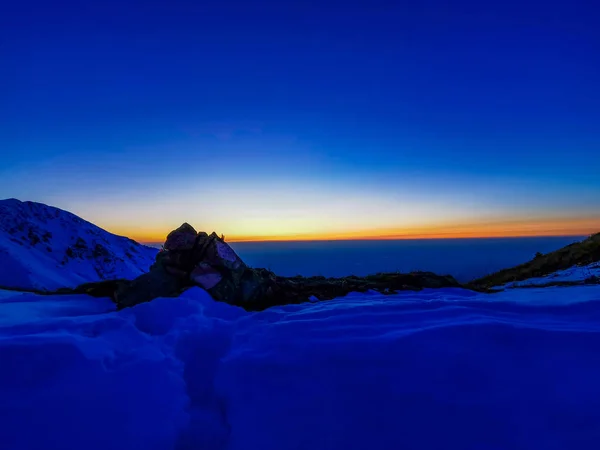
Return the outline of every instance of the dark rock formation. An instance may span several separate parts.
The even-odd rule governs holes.
[[[148,273],[144,274],[133,280],[119,283],[114,293],[113,298],[119,309],[134,306],[141,303],[146,302],[158,297],[166,297],[178,295],[184,286],[183,279],[167,273],[163,266],[153,266]]]
[[[131,306],[160,297],[178,295],[184,288],[196,285],[205,289],[217,300],[235,304],[244,304],[244,299],[239,296],[241,282],[245,272],[249,270],[236,253],[213,232],[210,236],[203,232],[198,233],[187,222],[169,234],[161,252],[157,255],[155,264],[151,267],[149,272],[130,282],[120,284],[114,295],[115,301],[120,308]]]
[[[310,277],[281,277],[268,270],[249,268],[223,239],[216,234],[197,233],[187,222],[169,234],[150,271],[131,281],[120,280],[110,284],[87,284],[79,288],[78,292],[105,296],[108,291],[119,308],[129,307],[160,297],[178,296],[187,287],[198,286],[208,291],[215,300],[244,307],[249,310],[261,310],[271,306],[300,303],[314,299],[325,300],[343,296],[351,292],[364,292],[372,289],[389,295],[400,290],[418,290],[424,288],[459,287],[459,283],[449,276],[440,276],[427,272],[417,272],[408,274],[384,273],[361,277],[351,276],[340,278]]]
[[[188,250],[193,248],[196,241],[197,233],[191,225],[185,223],[169,234],[164,245],[164,249],[170,251],[175,251]]]

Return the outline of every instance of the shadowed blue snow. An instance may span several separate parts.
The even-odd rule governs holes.
[[[39,296],[0,291],[0,418],[0,440],[3,448],[72,450],[141,449],[265,450],[296,449],[324,450],[337,449],[596,449],[600,438],[600,353],[600,286],[510,290],[489,296],[459,289],[428,290],[385,296],[371,292],[330,301],[278,307],[254,314],[213,300],[202,289],[193,288],[178,298],[159,299],[116,313],[108,300],[77,296]]]

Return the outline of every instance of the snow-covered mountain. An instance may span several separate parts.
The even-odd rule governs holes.
[[[34,202],[24,202],[14,199],[0,200],[0,286],[9,288],[51,290],[63,287],[73,287],[86,282],[120,278],[133,278],[147,271],[154,260],[157,250],[140,244],[130,239],[112,234],[64,210]]]

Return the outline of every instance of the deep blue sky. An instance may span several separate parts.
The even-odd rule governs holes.
[[[283,236],[412,229],[451,225],[591,219],[600,226],[600,10],[591,2],[465,1],[461,2],[193,1],[121,1],[91,2],[13,2],[0,17],[1,92],[0,115],[0,196],[41,201],[71,210],[110,229],[140,237],[161,234],[183,220],[238,236]]]

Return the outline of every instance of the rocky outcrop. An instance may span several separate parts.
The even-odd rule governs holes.
[[[417,272],[408,274],[384,273],[363,277],[351,276],[340,278],[310,277],[281,277],[266,269],[256,269],[248,267],[228,244],[215,233],[198,232],[190,225],[186,223],[170,233],[149,272],[131,281],[121,280],[112,284],[86,284],[76,291],[96,295],[104,295],[112,290],[111,296],[120,309],[161,297],[178,296],[184,289],[194,286],[202,287],[216,300],[243,307],[249,310],[261,310],[272,306],[301,303],[311,300],[325,300],[343,296],[351,292],[362,292],[373,290],[386,294],[393,294],[400,290],[418,290],[424,288],[459,287],[459,283],[450,276],[441,276],[427,272]]]
[[[249,286],[245,291],[241,287],[242,281],[249,279],[245,274],[250,270],[233,250],[215,232],[210,235],[204,232],[199,233],[190,225],[185,223],[168,235],[162,250],[158,254],[155,262],[149,272],[130,282],[121,283],[115,293],[115,301],[120,308],[131,306],[160,297],[176,295],[184,288],[196,285],[208,291],[215,300],[240,305],[246,304],[248,299],[242,293],[253,291]]]

